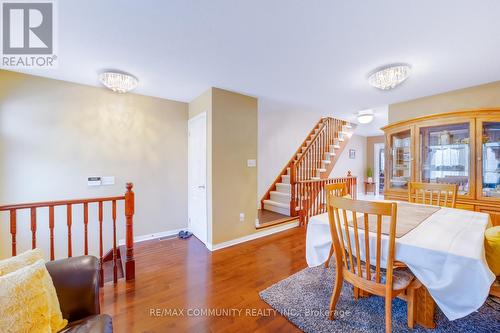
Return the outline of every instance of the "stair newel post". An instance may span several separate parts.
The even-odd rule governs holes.
[[[133,280],[135,277],[135,265],[133,243],[133,218],[135,210],[134,202],[135,198],[134,192],[132,191],[133,185],[132,183],[126,183],[125,204],[126,230],[126,248],[125,271],[126,281]]]
[[[290,216],[295,216],[296,212],[296,208],[295,210],[296,204],[296,165],[295,161],[293,161],[290,166],[290,177],[291,191],[290,212]]]
[[[357,190],[354,185],[355,179],[352,175],[352,174],[351,170],[348,170],[347,177],[347,184],[348,194],[350,194],[354,200],[355,198],[356,200],[356,190]]]

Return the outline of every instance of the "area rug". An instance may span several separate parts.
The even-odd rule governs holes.
[[[327,319],[329,303],[332,292],[335,271],[334,267],[326,268],[320,266],[305,269],[273,285],[260,293],[260,297],[267,303],[299,328],[305,332],[384,332],[385,324],[384,318],[385,311],[383,297],[376,297],[362,298],[357,301],[354,301],[352,287],[345,282],[336,309],[336,319],[332,321]],[[437,310],[436,322],[437,328],[433,330],[427,330],[417,325],[412,331],[407,326],[407,311],[406,302],[399,299],[394,299],[392,304],[392,322],[393,332],[432,332],[436,333],[447,332],[500,332],[500,301],[496,298],[489,298],[483,307],[474,313],[464,318],[453,321],[449,321],[441,311]]]

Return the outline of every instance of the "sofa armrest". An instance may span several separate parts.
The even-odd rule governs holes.
[[[100,313],[99,295],[99,262],[97,258],[92,256],[80,256],[48,262],[47,261],[46,266],[53,281],[61,308],[63,318],[67,319],[70,323],[92,315],[96,315]]]

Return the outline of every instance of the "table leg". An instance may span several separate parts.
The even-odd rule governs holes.
[[[432,329],[436,327],[435,320],[434,322],[436,304],[426,288],[423,286],[416,290],[416,323],[421,326],[427,328]]]

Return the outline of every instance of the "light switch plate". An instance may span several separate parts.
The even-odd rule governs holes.
[[[254,159],[248,159],[247,162],[247,167],[256,167],[256,160]]]
[[[102,177],[101,178],[101,185],[114,185],[115,183],[115,177],[113,176],[104,176]]]

